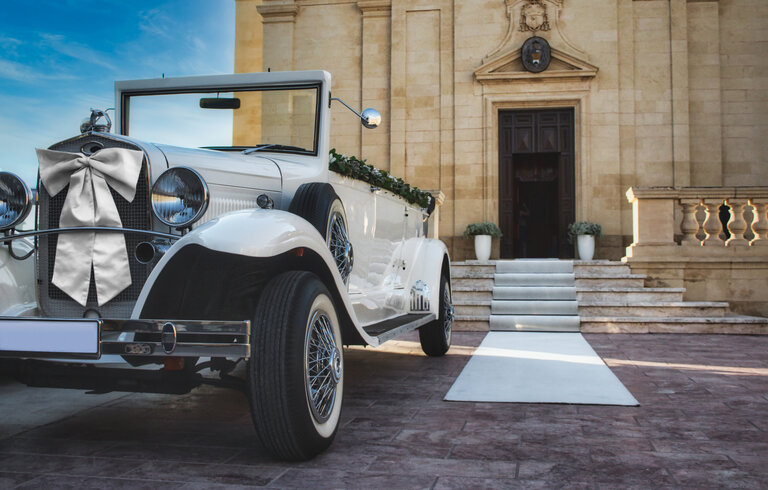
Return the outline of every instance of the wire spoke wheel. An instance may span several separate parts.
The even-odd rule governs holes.
[[[441,275],[440,284],[440,303],[437,311],[438,315],[437,319],[419,328],[419,336],[422,349],[427,355],[436,357],[444,355],[450,347],[452,338],[452,328],[455,316],[454,309],[452,302],[451,287],[448,278],[445,273]]]
[[[305,387],[312,414],[317,422],[322,423],[327,421],[334,407],[338,384],[342,377],[342,363],[340,351],[336,343],[331,324],[327,315],[319,311],[315,311],[310,319],[305,342],[304,354],[305,364]]]
[[[348,237],[345,221],[342,211],[332,209],[332,213],[329,220],[327,243],[343,281],[347,283],[350,274],[352,270],[354,258],[353,257],[353,249]]]
[[[447,285],[442,288],[441,309],[441,315],[443,331],[447,346],[451,344],[452,327],[454,320],[454,308],[452,303],[451,290],[450,285]]]

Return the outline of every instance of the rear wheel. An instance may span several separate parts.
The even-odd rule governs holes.
[[[439,314],[437,319],[423,326],[419,330],[419,336],[422,349],[428,356],[443,356],[451,346],[452,328],[454,317],[454,309],[452,303],[452,299],[450,283],[446,276],[442,274],[440,284],[440,293]]]
[[[343,352],[339,324],[332,299],[325,285],[312,272],[292,271],[281,274],[267,284],[259,300],[252,326],[251,358],[249,364],[249,399],[253,421],[262,444],[277,458],[296,461],[310,459],[324,450],[332,443],[338,427],[343,395]]]
[[[312,224],[324,238],[342,278],[343,282],[347,284],[354,262],[353,248],[348,236],[346,215],[341,201],[330,184],[324,183],[307,183],[299,187],[289,207],[290,212],[302,217]]]

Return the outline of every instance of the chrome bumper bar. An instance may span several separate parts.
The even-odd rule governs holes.
[[[143,320],[81,319],[53,319],[26,317],[0,317],[0,357],[95,360],[106,354],[115,354],[124,356],[159,357],[213,357],[250,358],[250,321]]]

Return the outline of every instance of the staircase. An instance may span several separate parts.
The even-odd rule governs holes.
[[[721,333],[768,334],[768,318],[731,315],[725,302],[683,302],[684,288],[666,288],[644,287],[645,275],[631,273],[628,264],[609,261],[564,261],[552,259],[484,262],[471,261],[452,263],[453,298],[456,315],[455,330],[500,330],[577,331],[593,333]]]

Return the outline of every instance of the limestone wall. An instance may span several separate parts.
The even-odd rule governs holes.
[[[356,154],[422,188],[442,191],[446,197],[440,215],[440,232],[456,259],[465,259],[471,245],[460,236],[467,223],[484,220],[498,221],[498,112],[505,109],[567,107],[574,108],[575,219],[601,222],[605,236],[598,241],[598,258],[621,258],[632,234],[632,211],[624,196],[630,186],[707,186],[768,185],[768,58],[763,55],[768,42],[768,2],[761,0],[696,1],[676,0],[538,0],[546,9],[549,30],[522,31],[522,8],[535,0],[238,0],[236,71],[326,69],[333,74],[333,93],[354,107],[377,107],[384,116],[384,125],[375,131],[364,130],[356,119],[338,105],[333,115],[332,145],[345,154]],[[524,70],[518,54],[523,41],[533,34],[546,38],[554,51],[550,69],[535,75]],[[256,45],[263,31],[263,51]]]

